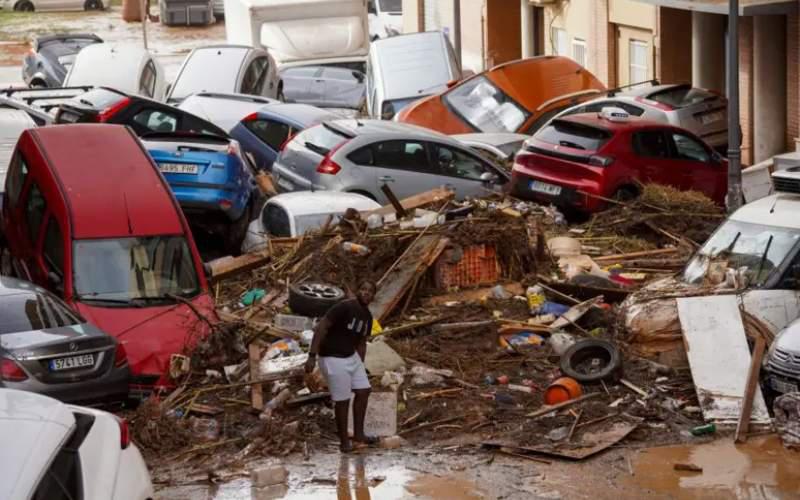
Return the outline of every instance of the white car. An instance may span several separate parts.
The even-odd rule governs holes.
[[[274,99],[264,97],[242,94],[204,92],[191,95],[183,100],[177,107],[194,115],[204,119],[218,126],[228,132],[239,123],[242,119],[269,104],[275,104],[281,102]]]
[[[377,202],[363,195],[355,193],[320,191],[312,191],[280,194],[269,199],[262,209],[260,216],[250,223],[242,248],[243,253],[257,251],[266,247],[269,237],[296,237],[310,230],[322,227],[330,215],[334,215],[331,224],[335,225],[349,207],[361,212],[377,209],[381,207]]]
[[[131,442],[127,423],[111,414],[98,410],[65,404],[48,397],[29,392],[0,388],[0,485],[0,499],[7,500],[150,500],[155,496],[148,471],[137,447]]]
[[[399,35],[402,33],[402,23],[403,19],[402,6],[402,0],[368,0],[368,7],[369,29],[371,40]]]
[[[150,52],[136,45],[109,43],[99,43],[84,47],[77,55],[63,83],[63,87],[80,86],[102,86],[128,93],[142,96],[163,102],[166,86],[163,68]]]
[[[176,104],[194,93],[235,93],[274,98],[279,98],[278,78],[275,60],[267,50],[240,45],[212,45],[193,49],[184,61],[167,95],[167,103]]]
[[[530,136],[514,133],[469,133],[452,135],[450,136],[469,146],[481,154],[497,162],[502,162],[514,157],[514,156],[522,147],[524,143]]]
[[[105,7],[103,0],[0,0],[0,10],[10,10],[27,12],[40,11],[60,11],[83,10],[103,10]]]

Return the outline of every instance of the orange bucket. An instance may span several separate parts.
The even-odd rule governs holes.
[[[581,386],[575,379],[568,377],[561,377],[550,384],[546,389],[544,393],[544,402],[548,405],[553,405],[574,399],[579,397],[583,394]]]

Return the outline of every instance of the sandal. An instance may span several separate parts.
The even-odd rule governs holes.
[[[355,448],[351,442],[349,442],[345,444],[340,444],[340,452],[346,454],[351,453],[355,451]]]

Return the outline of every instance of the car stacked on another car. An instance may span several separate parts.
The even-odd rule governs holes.
[[[583,212],[594,212],[605,208],[607,203],[603,198],[625,200],[636,196],[643,183],[655,183],[669,185],[685,190],[698,190],[722,206],[727,190],[727,161],[691,132],[669,125],[633,117],[620,108],[605,108],[599,113],[581,114],[555,119],[527,141],[525,148],[517,154],[512,172],[512,191],[518,197],[536,200]]]
[[[273,166],[273,176],[279,191],[301,191],[330,190],[360,193],[384,204],[389,202],[380,187],[387,183],[396,196],[403,198],[444,185],[455,192],[457,198],[484,196],[487,192],[504,190],[509,176],[497,166],[483,158],[462,143],[447,136],[419,127],[390,121],[370,120],[338,120],[321,124],[302,131],[286,144]]]
[[[202,92],[191,95],[183,100],[177,107],[182,110],[192,114],[216,125],[227,132],[231,131],[243,118],[255,112],[266,105],[281,102],[275,99],[245,94],[237,94]]]
[[[64,80],[78,53],[86,46],[104,42],[98,35],[78,33],[80,34],[57,34],[37,37],[33,42],[32,47],[23,60],[22,75],[26,84],[31,87],[61,87]]]
[[[145,136],[142,141],[171,188],[189,222],[193,227],[222,237],[231,253],[237,252],[245,236],[248,224],[260,207],[258,191],[254,174],[248,162],[242,157],[238,142],[221,136],[179,133],[153,133]]]
[[[514,158],[515,154],[521,149],[524,143],[530,136],[512,133],[473,133],[471,134],[457,134],[450,137],[460,141],[469,146],[481,154],[500,164]]]

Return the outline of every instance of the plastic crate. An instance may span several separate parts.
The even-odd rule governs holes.
[[[206,25],[215,22],[211,0],[160,0],[160,22],[168,26],[191,25]]]
[[[497,283],[500,279],[501,268],[497,259],[496,248],[492,245],[475,245],[464,248],[459,260],[458,255],[463,250],[457,249],[447,249],[437,261],[434,269],[436,286],[440,288],[446,288],[457,287],[461,288],[491,285]]]

